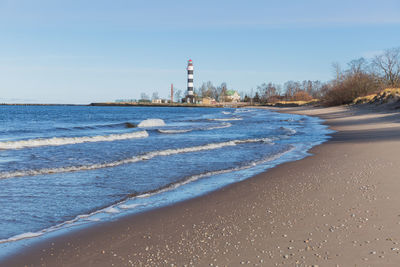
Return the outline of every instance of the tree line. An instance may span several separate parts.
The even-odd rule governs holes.
[[[204,83],[199,87],[194,89],[194,94],[197,98],[201,98],[208,97],[216,100],[217,101],[222,102],[228,100],[226,97],[227,96],[228,86],[226,82],[221,83],[221,85],[217,86],[216,86],[210,81],[206,82],[202,82]],[[174,101],[177,102],[181,102],[183,98],[184,98],[186,94],[186,90],[179,89],[175,88],[174,91]],[[140,100],[145,100],[150,101],[150,96],[145,93],[141,93],[141,97]],[[153,92],[153,94],[151,98],[152,100],[160,98],[157,92]],[[170,99],[170,96],[167,98]]]
[[[242,101],[261,104],[274,103],[281,101],[308,101],[314,99],[320,100],[322,104],[327,106],[347,104],[351,103],[355,98],[366,95],[376,93],[386,88],[400,88],[400,47],[385,50],[371,59],[359,58],[350,61],[344,70],[338,63],[332,63],[334,77],[331,81],[323,82],[318,80],[288,81],[282,85],[270,82],[266,82],[246,92],[237,92],[241,95]],[[224,82],[216,86],[210,81],[204,83],[199,87],[194,89],[195,96],[199,98],[209,97],[214,99],[219,102],[224,102],[227,98],[228,85]],[[176,89],[174,93],[174,101],[179,102],[185,97],[186,90]],[[151,98],[143,92],[140,98],[145,99]],[[152,100],[158,98],[158,93],[154,92],[152,96]]]
[[[400,48],[396,48],[388,49],[369,60],[362,58],[356,59],[349,62],[346,69],[342,71],[338,64],[333,64],[335,72],[335,78],[327,84],[327,89],[322,98],[324,104],[329,106],[347,104],[352,102],[355,98],[379,92],[383,89],[388,88],[400,88]]]
[[[244,101],[264,104],[265,103],[274,103],[280,101],[295,101],[302,100],[306,101],[314,99],[320,100],[322,104],[327,106],[347,104],[351,103],[358,97],[376,93],[386,88],[400,88],[400,47],[385,50],[371,59],[360,58],[352,60],[347,64],[347,68],[343,70],[338,63],[333,63],[334,77],[331,81],[326,82],[306,80],[302,81],[288,81],[282,85],[271,83],[264,83],[257,87],[255,94],[253,90],[245,94]]]

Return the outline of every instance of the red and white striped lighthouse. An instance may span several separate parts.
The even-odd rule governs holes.
[[[188,62],[187,70],[188,72],[187,87],[187,91],[186,102],[189,103],[195,103],[195,100],[193,86],[193,63],[191,59]]]

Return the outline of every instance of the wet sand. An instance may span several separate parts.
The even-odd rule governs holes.
[[[400,266],[400,113],[362,108],[335,107],[326,109],[282,108],[280,112],[290,112],[322,117],[335,132],[331,140],[310,150],[313,155],[302,160],[283,164],[247,180],[229,186],[201,197],[145,213],[102,224],[42,242],[0,262],[1,266],[243,266]]]

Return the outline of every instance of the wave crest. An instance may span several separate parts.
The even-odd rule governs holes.
[[[291,128],[284,127],[280,127],[279,129],[285,131],[287,134],[292,135],[296,134],[297,132],[297,131]]]
[[[37,139],[33,139],[14,141],[10,141],[0,142],[0,150],[17,149],[30,148],[34,147],[49,146],[57,146],[75,144],[91,142],[101,142],[121,140],[130,139],[140,138],[144,138],[148,137],[147,131],[139,131],[135,132],[120,134],[116,134],[97,136],[70,137],[56,137],[44,139],[41,138]]]
[[[232,124],[230,123],[221,123],[223,124],[219,124],[210,126],[206,127],[208,126],[198,128],[186,129],[160,129],[156,130],[160,133],[167,134],[174,134],[185,133],[198,130],[201,131],[205,131],[217,129],[227,128],[232,126]]]
[[[208,130],[219,129],[231,127],[233,125],[230,123],[222,123],[222,124],[214,126],[207,127],[202,130]]]
[[[107,168],[119,166],[125,164],[133,163],[154,158],[153,157],[174,155],[184,153],[198,152],[200,151],[217,149],[225,147],[234,146],[239,144],[250,143],[255,143],[259,142],[270,143],[272,139],[266,138],[258,138],[260,139],[255,139],[235,140],[218,143],[212,143],[204,145],[174,149],[170,149],[148,152],[142,155],[129,158],[118,161],[106,163],[101,163],[89,165],[74,166],[54,168],[47,168],[36,170],[29,170],[8,172],[4,172],[0,173],[0,179],[13,178],[17,177],[30,176],[51,174],[60,173],[91,170],[103,168]]]
[[[166,134],[173,134],[184,133],[192,131],[192,129],[158,129],[158,132]]]
[[[138,125],[138,127],[150,127],[165,126],[165,124],[164,120],[160,119],[148,119],[141,121]]]
[[[208,120],[217,121],[236,121],[243,120],[242,118],[234,117],[232,118],[218,118],[210,119]]]
[[[39,231],[37,232],[29,232],[13,236],[7,239],[0,239],[0,244],[17,241],[24,239],[32,238],[53,232],[64,228],[65,227],[70,227],[79,222],[88,222],[101,221],[101,218],[95,218],[96,215],[101,213],[112,214],[118,213],[124,210],[130,209],[134,209],[140,206],[145,206],[149,204],[136,203],[128,204],[127,201],[136,199],[153,197],[152,196],[173,190],[177,188],[198,180],[205,177],[249,169],[259,164],[270,162],[279,158],[285,154],[295,149],[294,145],[287,148],[288,149],[277,154],[265,158],[258,161],[249,162],[247,165],[207,172],[187,177],[186,179],[173,183],[154,191],[145,193],[125,199],[117,203],[102,209],[93,212],[89,214],[85,214],[79,215],[72,219]],[[249,142],[258,139],[249,139]],[[267,140],[265,138],[259,140]],[[244,143],[246,140],[242,140]]]

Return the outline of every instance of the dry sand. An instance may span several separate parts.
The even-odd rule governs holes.
[[[106,223],[40,243],[0,263],[3,266],[200,266],[400,266],[400,114],[373,110],[342,107],[323,109],[286,108],[279,111],[319,116],[324,119],[331,128],[338,131],[330,141],[310,150],[314,155],[299,161],[283,164],[245,181],[231,185],[213,193],[168,207]]]

